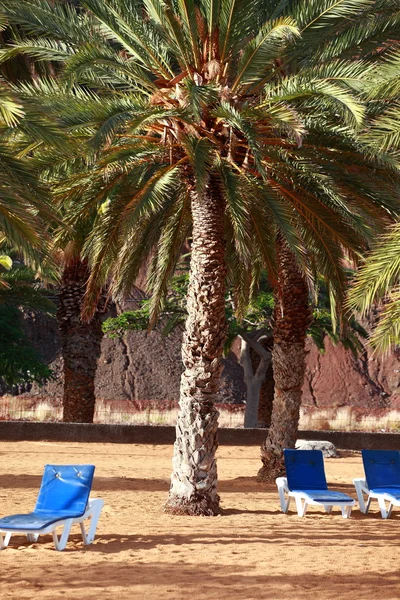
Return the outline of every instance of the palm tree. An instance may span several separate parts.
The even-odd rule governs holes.
[[[69,422],[93,422],[95,403],[94,380],[101,349],[102,332],[101,327],[102,304],[89,322],[83,322],[80,315],[89,271],[87,261],[80,256],[85,234],[82,225],[70,224],[67,230],[62,225],[58,229],[57,242],[51,245],[51,253],[56,255],[61,263],[61,276],[57,317],[60,333],[63,361],[63,420]],[[60,161],[66,163],[71,156],[71,144],[54,145],[54,140],[45,136],[45,145],[40,144],[40,137],[32,126],[24,129],[25,139],[25,153],[29,153],[32,165],[31,174],[41,171],[47,184],[51,184],[50,169],[59,168]],[[57,68],[57,63],[38,61],[31,57],[18,55],[1,66],[8,83],[18,84],[36,81],[39,75],[50,76]],[[6,106],[8,112],[4,114],[9,126],[15,126],[24,112],[22,104],[8,99]],[[6,29],[2,34],[3,42],[13,43],[13,31]],[[42,128],[45,123],[44,115],[37,114],[36,127]],[[25,94],[28,112],[32,113],[32,103],[35,97],[29,97]],[[35,155],[41,154],[39,164],[32,159],[32,141]],[[9,95],[12,88],[8,84],[6,89]],[[58,122],[54,119],[53,128]]]
[[[298,267],[286,245],[281,243],[278,252],[284,263],[283,268],[278,268],[278,282],[277,291],[281,291],[276,300],[274,336],[283,343],[274,348],[273,361],[275,378],[280,380],[276,386],[271,422],[267,438],[261,449],[261,460],[263,465],[258,474],[259,479],[271,481],[284,472],[283,449],[287,447],[294,447],[297,437],[302,388],[305,370],[305,334],[307,327],[307,290]],[[366,102],[366,120],[370,124],[359,137],[360,141],[370,146],[370,151],[378,157],[381,152],[386,152],[395,142],[399,143],[398,105],[393,106],[393,98],[399,95],[399,54],[390,50],[398,39],[398,32],[392,37],[390,33],[385,42],[376,43],[371,37],[371,28],[361,21],[355,28],[340,24],[335,40],[325,35],[314,58],[320,57],[324,61],[327,57],[363,61],[371,66],[371,81],[369,86],[359,88]],[[332,314],[334,322],[340,311],[343,320],[343,294],[339,293],[333,301],[337,303]],[[380,12],[384,5],[374,5],[378,11],[376,15],[382,25],[388,15]],[[362,34],[356,44],[351,32]],[[391,18],[398,22],[399,12],[397,8]],[[392,192],[394,198],[398,198],[398,189],[394,188]],[[398,164],[398,157],[392,156],[393,164]],[[342,178],[348,177],[343,168]],[[387,320],[382,320],[382,326],[387,325]],[[334,280],[327,278],[328,286]],[[388,3],[385,8],[392,10]],[[345,263],[345,255],[340,262]],[[339,267],[340,261],[334,260]],[[383,52],[388,46],[389,52]],[[364,194],[368,197],[368,192],[364,190]],[[303,54],[303,61],[308,59]],[[344,328],[348,330],[349,322]],[[291,62],[289,68],[294,68]]]
[[[35,36],[15,45],[3,58],[20,52],[65,63],[57,95],[40,92],[43,105],[59,114],[67,130],[88,137],[80,167],[59,188],[60,197],[74,205],[76,219],[95,213],[96,224],[83,247],[91,268],[84,314],[90,318],[101,288],[110,277],[112,293],[118,297],[129,293],[145,257],[152,255],[149,277],[153,319],[157,318],[170,275],[174,272],[184,241],[191,235],[191,263],[187,305],[188,315],[182,348],[184,365],[168,512],[191,514],[215,514],[219,512],[216,459],[218,414],[215,408],[226,328],[224,299],[227,281],[235,290],[235,305],[239,316],[254,291],[261,268],[267,267],[281,304],[289,284],[292,297],[296,288],[301,295],[295,333],[288,339],[277,334],[275,375],[278,391],[289,369],[285,357],[288,342],[297,344],[289,359],[299,362],[289,368],[300,375],[303,368],[304,325],[309,321],[307,280],[311,283],[314,272],[321,272],[330,280],[332,298],[342,299],[345,278],[340,265],[344,246],[353,255],[359,255],[373,231],[396,207],[393,190],[398,165],[359,141],[358,131],[364,126],[364,106],[356,96],[369,78],[369,66],[355,58],[360,40],[379,42],[397,30],[396,2],[361,0],[304,0],[294,3],[256,0],[249,5],[242,0],[143,0],[80,0],[84,11],[44,0],[1,1],[10,22],[17,22]],[[298,403],[297,389],[285,391],[286,398]],[[295,283],[286,284],[287,277],[295,277]]]
[[[42,179],[52,191],[52,198],[62,222],[58,227],[53,228],[52,250],[61,272],[58,299],[57,319],[59,327],[63,362],[63,421],[69,422],[93,423],[95,408],[95,377],[101,352],[101,344],[103,337],[101,321],[106,303],[104,295],[101,291],[88,321],[81,318],[87,282],[90,274],[90,266],[82,251],[94,221],[94,215],[90,214],[77,219],[69,217],[75,202],[59,201],[58,189],[66,178],[70,177],[80,163],[79,149],[81,138],[77,135],[70,135],[68,142],[61,149],[50,146],[40,148],[40,155],[35,155],[35,166]],[[25,99],[31,99],[28,86],[25,90]]]
[[[49,171],[49,166],[60,169],[60,161],[67,162],[72,153],[71,144],[61,143],[56,125],[38,110],[34,98],[25,93],[19,97],[4,80],[0,89],[0,113],[3,118],[3,128],[0,140],[0,173],[2,192],[0,199],[0,233],[4,232],[6,239],[20,249],[28,263],[38,266],[45,259],[49,262],[50,252],[60,254],[59,245],[63,246],[62,259],[63,264],[57,316],[60,330],[63,361],[64,382],[63,395],[63,420],[69,422],[93,422],[95,403],[94,380],[101,349],[102,332],[101,327],[102,301],[89,323],[81,321],[81,309],[89,272],[87,261],[79,255],[84,239],[83,225],[70,225],[66,231],[63,226],[59,227],[58,244],[51,244],[46,230],[57,225],[55,217],[45,200],[48,195],[48,188],[52,181],[48,174],[42,180],[47,179],[45,187],[38,184],[37,173]],[[40,154],[40,161],[35,160],[32,154]],[[14,80],[18,77],[14,71]]]

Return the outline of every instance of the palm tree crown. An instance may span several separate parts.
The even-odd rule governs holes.
[[[65,84],[45,81],[39,91],[76,137],[90,139],[91,154],[81,163],[73,156],[74,167],[68,188],[61,186],[64,199],[73,199],[71,222],[101,206],[97,226],[87,247],[93,266],[90,289],[96,289],[113,268],[115,292],[128,293],[145,254],[155,249],[150,280],[155,310],[191,227],[190,192],[203,193],[211,179],[217,181],[226,211],[225,232],[231,279],[241,293],[236,300],[239,311],[246,301],[255,275],[264,263],[274,275],[274,228],[278,225],[305,272],[311,277],[315,259],[319,270],[328,275],[339,297],[343,288],[343,275],[337,267],[344,246],[358,254],[380,220],[394,208],[392,179],[398,167],[359,136],[367,114],[357,94],[372,78],[369,42],[394,36],[400,17],[395,2],[362,0],[279,2],[252,1],[251,10],[245,1],[180,1],[81,0],[84,13],[61,2],[51,3],[44,0],[1,2],[8,17],[37,36],[16,44],[4,54],[5,59],[19,52],[63,62]]]

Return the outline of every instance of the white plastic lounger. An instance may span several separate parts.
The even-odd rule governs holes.
[[[32,513],[13,515],[0,519],[0,550],[7,548],[12,534],[26,534],[29,541],[34,543],[41,534],[52,533],[53,538],[56,549],[60,551],[65,548],[73,524],[79,524],[84,544],[89,544],[93,542],[101,510],[104,504],[103,499],[89,499],[95,467],[91,465],[46,465],[35,509]],[[88,532],[85,529],[84,520],[92,518]],[[64,527],[60,538],[56,532],[57,527]]]
[[[358,478],[353,480],[355,487],[361,512],[367,514],[369,510],[372,499],[377,499],[382,517],[384,519],[390,518],[394,506],[400,506],[400,453],[397,451],[375,450],[362,450],[362,456],[366,478],[364,479]]]
[[[318,450],[300,450],[284,449],[284,455],[287,477],[280,477],[276,479],[279,495],[281,508],[284,513],[288,513],[291,498],[295,499],[297,511],[300,517],[304,516],[309,505],[322,506],[327,513],[331,513],[333,506],[340,506],[343,518],[348,518],[355,503],[354,499],[343,493],[329,490],[326,481],[322,452]]]

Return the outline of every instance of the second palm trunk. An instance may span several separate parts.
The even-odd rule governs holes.
[[[275,390],[271,419],[271,423],[266,441],[261,448],[261,458],[263,465],[258,474],[261,479],[272,481],[284,472],[283,448],[294,448],[297,436],[303,383],[305,372],[305,347],[306,333],[311,321],[311,314],[307,284],[296,263],[295,258],[282,238],[279,235],[277,242],[278,284],[275,296],[275,301],[272,354]]]
[[[100,311],[96,310],[92,320],[87,323],[82,321],[81,312],[89,271],[87,263],[76,258],[68,263],[64,269],[60,294],[59,308],[57,312],[57,318],[60,330],[64,370],[63,420],[67,422],[75,422],[92,423],[95,409],[95,378],[98,361],[101,351],[101,342],[103,337]]]

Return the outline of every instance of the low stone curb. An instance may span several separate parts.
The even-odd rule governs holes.
[[[60,423],[17,421],[0,421],[0,441],[48,441],[98,443],[113,443],[169,445],[175,441],[175,428],[171,426],[165,426],[90,424]],[[380,433],[325,431],[299,431],[299,438],[310,440],[325,440],[333,443],[338,449],[347,450],[360,450],[364,448],[375,449],[400,449],[400,433]],[[266,437],[268,429],[240,429],[220,428],[219,433],[219,445],[257,446],[262,444]]]

